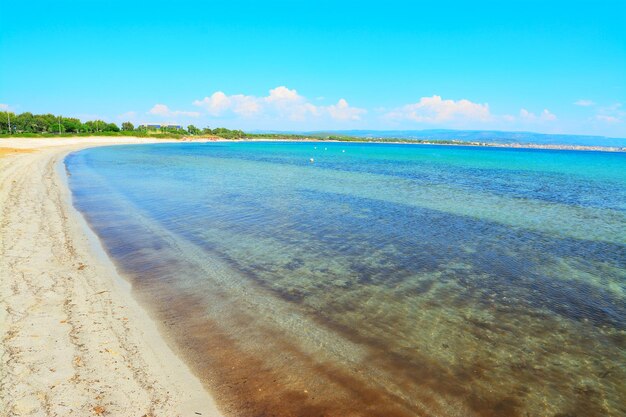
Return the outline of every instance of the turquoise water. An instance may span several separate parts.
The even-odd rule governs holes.
[[[94,148],[72,154],[65,159],[75,206],[83,213],[122,273],[132,282],[134,292],[161,325],[170,342],[210,388],[227,415],[256,416],[612,416],[626,414],[626,153],[611,153],[378,144],[256,143],[169,144]]]

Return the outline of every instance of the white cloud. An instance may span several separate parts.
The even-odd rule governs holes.
[[[169,115],[171,111],[169,110],[168,106],[167,106],[163,104],[156,104],[150,109],[148,113],[158,115]]]
[[[218,91],[213,93],[210,97],[205,97],[201,100],[195,100],[192,104],[203,108],[210,114],[216,116],[220,115],[231,107],[231,100],[226,94],[221,91]]]
[[[163,104],[155,104],[148,112],[148,114],[157,115],[165,117],[185,116],[190,117],[196,117],[200,116],[200,112],[194,112],[175,110],[171,110],[167,105]]]
[[[260,112],[261,110],[261,105],[255,97],[243,95],[235,95],[231,97],[233,112],[240,115],[245,116],[251,116]]]
[[[226,95],[223,91],[217,91],[209,97],[206,97],[201,100],[195,100],[192,104],[195,106],[201,107],[207,111],[212,116],[220,117],[229,112],[232,112],[240,116],[249,117],[259,113],[262,109],[262,103],[259,98],[252,96],[248,96],[241,94],[235,94],[231,96]]]
[[[572,104],[579,106],[587,107],[595,105],[596,104],[592,101],[587,99],[580,99],[576,101]]]
[[[533,113],[529,112],[527,109],[523,108],[520,111],[520,118],[525,119],[529,119],[533,120],[537,118],[537,116]]]
[[[279,86],[269,91],[269,96],[265,97],[265,101],[269,103],[299,102],[304,100],[304,97],[300,96],[295,89],[291,90],[284,86]]]
[[[488,104],[475,103],[465,99],[460,100],[442,99],[441,96],[435,95],[431,97],[422,97],[419,102],[406,105],[388,112],[384,117],[397,120],[410,120],[418,122],[435,123],[464,120],[467,121],[488,121],[492,119]]]
[[[618,102],[606,107],[601,107],[598,111],[598,113],[595,117],[595,119],[606,123],[613,124],[619,123],[623,122],[626,117],[626,111],[622,110],[622,103]]]
[[[316,110],[309,105],[305,98],[299,95],[296,90],[291,90],[284,86],[279,86],[269,91],[269,95],[264,97],[257,97],[243,94],[227,95],[221,91],[217,91],[210,96],[203,99],[194,101],[193,105],[204,108],[211,116],[222,116],[230,112],[245,117],[250,117],[270,109],[278,111],[282,116],[294,119],[302,119],[308,113],[314,113]]]
[[[223,91],[217,91],[210,96],[200,100],[195,100],[192,104],[196,106],[204,108],[211,116],[221,116],[230,111],[236,114],[247,117],[259,113],[261,110],[261,104],[258,98],[240,94],[228,96]]]
[[[337,104],[325,107],[325,110],[329,113],[330,117],[336,120],[361,120],[361,115],[366,113],[366,110],[361,108],[351,107],[346,100],[342,98],[338,102]]]
[[[132,120],[136,119],[137,115],[138,114],[134,111],[130,111],[126,112],[117,116],[118,119],[123,120]]]
[[[279,86],[269,90],[268,95],[261,97],[239,94],[230,96],[220,91],[214,93],[210,96],[200,100],[195,100],[193,104],[204,109],[212,116],[224,116],[230,113],[241,116],[250,117],[262,114],[295,121],[304,121],[311,117],[317,118],[326,116],[334,120],[342,121],[359,120],[361,115],[367,110],[349,106],[345,99],[341,99],[335,104],[327,106],[320,106],[312,104],[307,98],[301,95],[294,89],[290,89],[285,86]]]
[[[295,102],[293,103],[284,103],[275,107],[275,108],[279,113],[282,117],[286,117],[291,120],[298,121],[302,121],[306,120],[308,116],[320,116],[320,108],[308,102]]]
[[[0,103],[0,111],[8,111],[9,109],[9,105],[7,104]]]
[[[557,116],[545,108],[539,116],[531,112],[524,108],[520,109],[520,116],[521,120],[526,121],[532,122],[539,121],[553,121],[557,119]]]
[[[261,99],[266,105],[266,111],[270,112],[277,112],[280,117],[296,121],[304,121],[309,116],[320,116],[320,108],[312,104],[303,96],[299,95],[295,89],[290,89],[284,86],[279,86],[269,91],[269,95]]]
[[[553,121],[557,119],[557,116],[549,111],[548,109],[544,109],[540,117],[541,120],[549,121]]]
[[[597,115],[595,118],[600,121],[602,121],[608,123],[619,123],[622,121],[618,117],[606,115]]]
[[[280,117],[287,118],[291,120],[304,121],[308,115],[318,115],[318,108],[314,105],[308,102],[303,96],[299,95],[295,89],[290,89],[284,86],[279,86],[269,91],[269,95],[263,98],[263,100],[267,105],[267,111],[277,111]]]

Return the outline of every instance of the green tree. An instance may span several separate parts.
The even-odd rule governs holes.
[[[201,133],[201,130],[196,127],[193,125],[188,125],[187,130],[191,135],[197,135]]]
[[[232,130],[225,128],[220,128],[213,129],[212,134],[227,139],[239,139],[244,137],[245,135],[243,131],[239,130]]]
[[[58,119],[55,115],[51,114],[45,114],[43,115],[37,115],[33,116],[33,126],[31,131],[47,133],[53,133],[58,132]]]
[[[120,130],[120,128],[114,123],[108,123],[104,125],[103,131],[108,132],[119,132]]]
[[[85,128],[87,132],[92,133],[96,133],[105,131],[109,131],[111,130],[106,130],[109,124],[101,120],[96,120],[94,121],[88,121],[84,123]],[[119,128],[116,129],[119,131]]]
[[[90,120],[83,123],[77,118],[57,116],[50,114],[34,114],[27,112],[16,114],[5,111],[0,111],[0,133],[9,134],[9,117],[11,122],[10,133],[54,134],[59,133],[90,133],[97,134],[101,132],[120,132],[120,127],[116,124],[98,120]],[[162,133],[174,133],[178,135],[184,135],[188,133],[192,135],[215,135],[223,138],[236,139],[245,137],[245,133],[240,130],[232,130],[225,128],[213,128],[207,127],[200,129],[193,125],[189,125],[186,129],[176,126],[164,126],[159,129],[140,125],[136,129],[145,132],[158,130]],[[135,131],[135,126],[130,122],[124,122],[121,127],[125,131]]]
[[[43,131],[49,126],[49,121],[45,119],[49,115],[42,115],[36,116],[29,112],[24,112],[16,116],[12,122],[14,131],[18,133],[37,133]]]
[[[80,132],[82,125],[81,121],[79,119],[75,118],[62,118],[61,122],[62,124],[62,130],[66,132],[75,133],[76,133]]]
[[[17,116],[11,112],[5,111],[0,113],[0,133],[6,134],[7,133],[11,133],[15,131],[15,126],[14,122]],[[11,127],[11,131],[9,131],[9,123]]]

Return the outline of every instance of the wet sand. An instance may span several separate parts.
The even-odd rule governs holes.
[[[2,360],[0,371],[0,416],[83,416],[98,415],[121,416],[220,416],[212,398],[186,365],[176,356],[158,332],[155,324],[131,296],[129,284],[119,277],[114,267],[104,254],[99,242],[73,207],[60,162],[68,152],[92,146],[151,142],[145,139],[125,138],[72,138],[68,139],[0,139],[0,272],[0,353]]]

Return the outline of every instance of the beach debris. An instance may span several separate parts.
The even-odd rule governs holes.
[[[310,158],[310,163],[314,163],[314,158]]]
[[[98,405],[94,407],[93,406],[93,410],[95,414],[99,416],[104,414],[106,411],[106,410],[103,406],[99,405]]]
[[[105,348],[104,351],[105,351],[110,354],[113,355],[118,355],[120,354],[116,351],[112,349]]]

